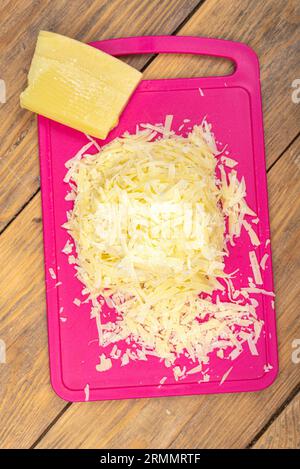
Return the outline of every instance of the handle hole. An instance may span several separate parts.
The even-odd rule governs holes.
[[[227,76],[233,74],[236,65],[231,60],[212,56],[197,55],[189,54],[158,54],[146,67],[144,71],[144,79],[178,78],[205,77],[212,76]],[[131,65],[139,69],[144,68],[149,59],[153,58],[154,54],[144,55],[120,57],[121,58]]]

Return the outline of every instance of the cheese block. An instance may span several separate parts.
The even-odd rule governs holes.
[[[40,31],[35,51],[28,76],[28,86],[21,94],[20,99],[21,107],[25,108],[98,138],[105,139],[110,131],[117,125],[121,113],[140,80],[142,75],[139,71],[112,56],[86,44],[52,32]]]

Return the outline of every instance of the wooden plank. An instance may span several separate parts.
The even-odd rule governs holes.
[[[269,388],[259,393],[200,396],[141,400],[92,403],[88,405],[84,403],[73,404],[49,431],[39,444],[38,448],[93,448],[135,448],[139,447],[158,448],[227,447],[246,447],[299,382],[298,368],[291,361],[291,344],[293,339],[299,335],[298,312],[297,303],[299,295],[299,285],[294,285],[291,289],[291,279],[297,279],[299,274],[298,250],[299,242],[299,163],[300,139],[299,139],[269,172],[270,209],[273,238],[273,256],[275,272],[280,364],[280,373],[275,383]]]
[[[39,2],[22,0],[15,2],[14,9],[2,7],[1,13],[1,50],[6,52],[2,63],[6,64],[5,70],[1,70],[1,78],[5,79],[8,89],[8,102],[0,108],[1,158],[0,225],[9,220],[38,187],[38,169],[35,119],[33,115],[18,109],[18,96],[25,83],[25,79],[37,32],[41,28],[50,29],[89,41],[94,39],[121,35],[171,33],[198,2],[191,0],[183,3],[179,0],[165,1],[106,1],[101,2],[77,0],[73,2],[60,0]],[[0,278],[1,291],[0,306],[1,310],[0,339],[5,341],[7,349],[7,364],[0,364],[0,447],[29,447],[47,427],[49,423],[64,408],[65,403],[52,392],[49,381],[45,304],[40,197],[38,193],[0,238],[0,259],[1,263]],[[136,62],[140,68],[145,62],[145,57]],[[123,14],[117,15],[118,10]]]
[[[42,227],[40,220],[40,199],[39,194],[9,227],[0,238],[0,257],[1,261],[0,278],[1,291],[0,304],[1,315],[0,332],[0,338],[6,343],[6,364],[0,364],[0,444],[1,448],[14,447],[29,447],[65,405],[51,390],[49,380],[46,322],[43,264]]]
[[[36,124],[34,115],[19,107],[19,95],[26,85],[27,75],[39,29],[52,30],[87,42],[94,40],[120,36],[171,34],[193,9],[199,4],[200,0],[188,0],[184,2],[177,0],[132,0],[128,2],[121,0],[108,0],[99,2],[92,0],[45,0],[41,3],[34,0],[18,0],[8,6],[1,4],[0,11],[1,22],[0,31],[1,63],[6,65],[0,68],[0,78],[5,81],[7,90],[7,103],[0,106],[0,132],[1,138],[0,161],[0,230],[5,226],[30,198],[39,187],[39,171]],[[142,67],[150,57],[137,55],[126,60],[138,68]]]
[[[255,449],[300,449],[300,392],[288,405],[278,417],[274,421],[264,434],[258,440],[253,447]]]

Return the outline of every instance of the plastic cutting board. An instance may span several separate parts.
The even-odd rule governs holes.
[[[63,181],[66,170],[64,164],[88,141],[84,134],[40,116],[38,120],[39,134],[45,261],[50,365],[52,386],[58,395],[68,401],[82,401],[86,399],[85,388],[89,384],[89,400],[129,398],[211,393],[251,391],[263,389],[272,383],[277,373],[277,350],[274,306],[270,297],[260,294],[253,295],[259,301],[258,314],[265,322],[263,331],[257,345],[259,356],[253,356],[247,349],[233,362],[212,357],[209,364],[210,382],[199,382],[197,375],[189,375],[183,380],[175,381],[170,370],[152,356],[148,361],[131,362],[126,366],[115,365],[107,372],[98,373],[95,368],[100,355],[95,321],[89,319],[90,306],[86,304],[75,306],[72,299],[81,297],[82,284],[74,277],[74,266],[68,264],[67,256],[61,252],[68,238],[68,234],[61,226],[66,220],[66,211],[71,209],[72,203],[64,200],[68,187]],[[231,76],[181,79],[145,80],[140,83],[123,113],[118,126],[109,135],[105,143],[127,131],[134,132],[138,123],[152,123],[163,122],[167,113],[174,116],[172,129],[178,130],[184,119],[190,119],[190,125],[200,123],[205,115],[212,125],[217,140],[227,145],[231,156],[238,161],[238,174],[245,176],[247,189],[247,202],[258,215],[260,222],[256,228],[262,244],[255,249],[259,261],[266,252],[269,256],[263,276],[263,289],[273,291],[269,225],[260,84],[258,59],[254,52],[244,44],[228,41],[196,37],[172,37],[158,36],[115,39],[92,43],[91,45],[115,56],[149,53],[181,53],[216,56],[233,60],[236,69]],[[245,232],[239,239],[226,264],[228,272],[239,268],[241,286],[251,274],[248,253],[253,248]],[[232,370],[225,382],[220,386],[221,377],[233,365]],[[163,375],[168,377],[163,387],[158,385]],[[57,279],[53,279],[49,273],[49,268],[54,269]]]

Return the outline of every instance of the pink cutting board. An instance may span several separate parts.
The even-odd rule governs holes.
[[[271,298],[260,294],[252,295],[259,301],[258,316],[265,321],[263,331],[257,345],[259,356],[252,356],[247,349],[233,362],[212,356],[208,365],[210,381],[198,383],[199,377],[190,374],[184,380],[175,382],[171,371],[155,358],[151,358],[146,362],[131,362],[126,366],[115,365],[107,372],[98,373],[95,368],[101,352],[96,340],[97,334],[95,321],[89,318],[90,306],[82,304],[79,308],[73,304],[74,297],[81,298],[82,285],[74,276],[74,267],[68,264],[67,256],[61,252],[68,238],[68,234],[61,226],[66,220],[66,211],[72,208],[72,203],[64,200],[69,187],[63,180],[66,170],[64,165],[87,141],[84,134],[40,116],[38,120],[41,174],[47,306],[50,365],[52,386],[59,396],[68,401],[85,401],[84,388],[89,385],[89,400],[96,400],[229,392],[254,391],[268,387],[274,380],[278,371],[275,313]],[[177,130],[184,119],[190,119],[190,125],[200,123],[205,115],[212,125],[217,141],[228,144],[229,155],[238,161],[238,176],[245,176],[247,189],[247,202],[258,215],[260,223],[256,226],[261,245],[255,249],[259,261],[266,252],[269,257],[263,276],[263,289],[273,291],[271,256],[268,211],[259,66],[256,54],[247,45],[229,41],[196,37],[178,37],[158,36],[115,39],[92,43],[91,45],[115,56],[148,53],[178,53],[206,55],[228,58],[235,63],[235,71],[231,76],[181,79],[145,80],[141,82],[122,114],[119,124],[101,145],[126,132],[135,132],[136,124],[164,122],[166,114],[174,114],[173,129]],[[252,275],[248,254],[253,249],[245,230],[226,263],[226,271],[240,270],[236,285],[246,286],[248,277]],[[220,386],[221,377],[233,364],[233,369],[225,382]],[[53,281],[48,268],[54,268],[57,278]],[[168,377],[163,387],[158,385],[163,375]],[[189,129],[187,124],[181,133],[185,134]],[[61,286],[54,286],[58,282],[62,282]]]

